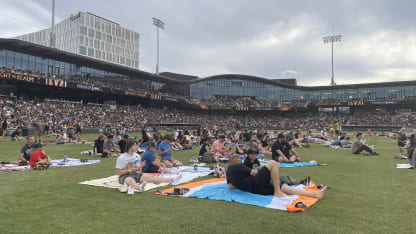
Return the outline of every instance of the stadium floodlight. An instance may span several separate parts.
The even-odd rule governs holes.
[[[51,48],[55,48],[56,41],[55,34],[54,26],[55,10],[55,0],[52,0],[52,23],[50,33],[50,46]]]
[[[164,29],[165,23],[159,19],[154,17],[152,18],[153,20],[153,25],[155,25],[157,30],[157,59],[156,70],[156,74],[159,74],[159,29],[160,27],[163,31]]]
[[[331,85],[336,85],[335,81],[334,80],[334,67],[333,50],[333,46],[334,42],[338,42],[341,41],[342,35],[331,35],[333,36],[329,36],[323,37],[323,41],[326,45],[326,43],[331,43],[331,54],[332,70]]]

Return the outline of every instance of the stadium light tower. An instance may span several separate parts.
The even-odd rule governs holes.
[[[51,48],[55,48],[55,44],[56,40],[55,39],[54,26],[55,10],[55,0],[52,0],[52,22],[50,34],[50,46]]]
[[[152,20],[153,18],[153,23],[156,27],[157,31],[157,57],[156,72],[157,76],[159,73],[159,29],[160,27],[163,31],[164,29],[165,23],[160,20],[160,19],[153,17]]]
[[[323,37],[323,41],[326,45],[326,43],[331,43],[331,52],[332,70],[331,85],[333,86],[337,84],[335,83],[334,78],[334,67],[333,50],[334,52],[333,47],[334,42],[336,42],[341,41],[342,35],[338,34],[340,35],[335,35]]]

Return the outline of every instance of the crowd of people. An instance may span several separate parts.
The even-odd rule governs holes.
[[[240,129],[265,127],[283,129],[320,129],[329,128],[328,123],[337,122],[341,125],[366,125],[399,126],[414,127],[415,116],[411,114],[407,116],[391,113],[378,113],[362,112],[351,114],[335,114],[330,112],[298,113],[288,113],[284,115],[268,114],[233,113],[216,113],[193,112],[164,107],[162,108],[130,106],[116,106],[93,104],[87,104],[80,102],[73,102],[58,100],[43,100],[0,97],[0,121],[10,128],[31,128],[35,126],[49,135],[59,133],[69,128],[78,126],[83,129],[90,128],[104,128],[108,126],[119,128],[125,127],[132,128],[139,128],[146,125],[181,124],[189,124],[222,128],[235,128]]]

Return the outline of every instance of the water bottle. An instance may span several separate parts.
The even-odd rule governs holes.
[[[64,162],[65,162],[69,161],[67,160],[68,156],[66,155],[64,155]]]
[[[164,168],[162,166],[161,171],[161,177],[165,176],[164,175]]]

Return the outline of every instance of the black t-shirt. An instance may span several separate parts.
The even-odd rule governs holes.
[[[20,153],[21,153],[25,154],[23,156],[28,162],[30,159],[31,154],[35,151],[35,148],[36,150],[35,144],[33,144],[29,147],[26,143],[21,149]]]
[[[253,186],[252,184],[253,176],[250,175],[251,169],[242,164],[236,164],[238,165],[233,165],[229,166],[226,173],[227,183],[230,183],[237,188],[244,191],[249,192],[253,192]]]
[[[120,140],[118,144],[120,149],[121,154],[122,153],[125,153],[126,143],[127,142],[123,139],[121,140]]]
[[[206,149],[206,146],[209,146],[210,148],[210,144],[205,143],[201,146],[199,154],[201,156],[203,156],[206,151],[207,153]]]
[[[254,169],[255,164],[257,168],[258,167],[260,166],[260,163],[258,159],[257,158],[252,161],[250,159],[246,158],[244,161],[244,165],[249,168],[252,169]]]
[[[275,151],[279,150],[287,157],[289,157],[289,152],[291,148],[290,144],[286,142],[282,143],[281,143],[278,141],[277,141],[273,144],[272,149],[272,159],[277,161],[278,157],[279,159],[279,154]]]
[[[144,130],[142,130],[142,142],[144,143],[150,141],[149,137],[148,136],[146,131]]]
[[[97,153],[103,153],[104,144],[104,140],[96,139],[98,140],[95,140],[94,144],[94,148],[97,148]]]

